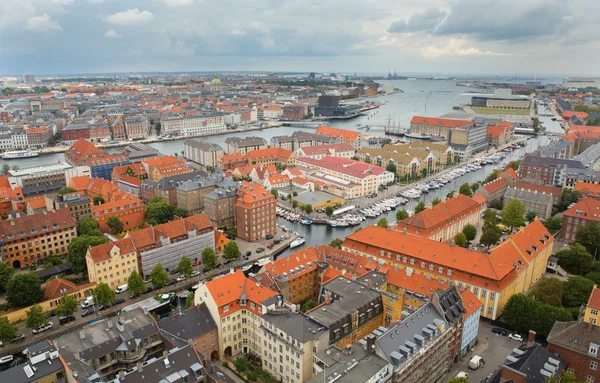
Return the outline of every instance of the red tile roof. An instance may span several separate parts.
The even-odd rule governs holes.
[[[523,189],[527,190],[536,191],[540,193],[550,194],[554,196],[560,196],[563,190],[559,187],[555,187],[547,185],[542,185],[520,181],[514,186],[518,189]]]
[[[386,170],[379,166],[341,157],[327,156],[321,159],[316,159],[308,157],[300,157],[296,159],[297,165],[309,167],[318,167],[348,175],[356,178],[363,179],[370,176],[376,176],[384,172]]]
[[[264,271],[274,278],[281,277],[285,272],[288,279],[291,280],[298,278],[307,274],[308,273],[317,269],[317,263],[318,257],[315,248],[311,248],[307,248],[278,259],[265,265],[264,267]]]
[[[578,180],[574,189],[580,191],[582,196],[587,196],[591,198],[600,198],[600,184],[592,184],[579,181]]]
[[[206,283],[206,286],[217,306],[221,308],[226,305],[234,303],[239,300],[244,293],[248,300],[257,304],[260,304],[268,299],[277,296],[275,292],[262,286],[258,286],[247,278],[242,271],[238,269],[237,271],[212,280]]]
[[[62,208],[55,211],[40,213],[35,214],[18,218],[4,220],[0,221],[0,242],[10,242],[60,231],[76,227],[76,223],[67,208]]]
[[[466,310],[464,317],[465,319],[470,317],[478,310],[483,306],[479,299],[468,289],[463,289],[465,290],[460,291],[461,297],[463,301],[463,304]]]
[[[446,200],[439,204],[414,215],[401,221],[398,226],[398,230],[411,227],[427,230],[433,230],[440,226],[439,230],[443,230],[450,223],[454,222],[461,217],[474,214],[479,214],[479,204],[471,198],[459,193],[456,197]]]
[[[490,194],[492,194],[502,189],[503,188],[508,188],[508,184],[503,178],[499,178],[489,183],[482,186],[482,188],[488,192]]]
[[[597,287],[595,285],[590,295],[587,305],[587,307],[598,310],[600,310],[600,289]]]
[[[65,156],[73,163],[77,164],[81,163],[85,156],[100,155],[104,154],[104,151],[100,150],[96,146],[82,138],[80,138],[65,152]]]
[[[590,221],[600,221],[600,200],[594,199],[588,197],[584,197],[563,213],[563,216],[578,217]]]
[[[334,137],[346,142],[355,142],[359,136],[359,132],[348,130],[341,129],[322,125],[317,129],[316,134],[326,135],[332,137]]]
[[[335,152],[343,152],[354,151],[354,147],[350,144],[346,143],[338,143],[336,144],[320,145],[308,147],[303,147],[299,149],[304,153],[305,156],[326,155],[331,155]]]
[[[260,149],[247,152],[247,157],[250,162],[265,160],[272,160],[270,159],[286,161],[292,156],[293,152],[289,150],[281,148],[269,148],[265,149]]]
[[[416,124],[433,125],[440,126],[448,128],[462,128],[476,124],[472,121],[452,119],[438,118],[422,116],[414,116],[411,120],[410,124]]]
[[[236,206],[242,206],[246,208],[251,208],[255,205],[262,204],[275,204],[276,202],[275,197],[268,191],[261,186],[260,185],[246,182],[243,182],[238,191],[238,195],[239,197],[236,203]]]

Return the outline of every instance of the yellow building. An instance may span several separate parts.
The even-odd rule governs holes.
[[[114,288],[127,283],[127,279],[134,270],[139,272],[137,255],[137,251],[130,237],[121,240],[92,247],[88,249],[86,256],[86,262],[88,270],[88,278],[90,282],[105,283]]]
[[[599,290],[595,284],[587,304],[585,308],[584,322],[593,324],[599,327],[600,323],[600,288]]]

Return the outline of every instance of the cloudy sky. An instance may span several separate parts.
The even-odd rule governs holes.
[[[237,0],[0,0],[0,75],[81,73],[102,72],[237,70],[344,72],[377,73],[395,69],[400,73],[496,74],[515,74],[600,75],[600,24],[596,19],[600,11],[600,0]]]

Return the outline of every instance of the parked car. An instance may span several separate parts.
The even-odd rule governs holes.
[[[140,296],[142,294],[135,292],[133,294],[132,292],[129,296],[129,299],[134,299]]]
[[[147,287],[146,289],[147,290],[142,293],[142,294],[146,294],[150,293],[154,291],[154,288],[150,286],[151,287]]]
[[[193,268],[194,267],[198,266],[202,264],[202,261],[200,259],[196,259],[193,263],[192,266],[193,264]]]
[[[98,307],[98,311],[102,311],[110,307],[110,304],[105,304],[107,305],[101,305]]]
[[[273,248],[275,244],[272,242],[271,242],[265,246],[269,249],[272,249]]]
[[[116,299],[113,303],[113,305],[117,305],[121,304],[125,302],[125,299],[123,298],[120,298]]]
[[[176,279],[171,279],[167,284],[166,286],[171,286],[175,284],[177,282]]]
[[[256,249],[256,253],[260,253],[265,251],[265,249],[261,247],[259,247]]]
[[[34,334],[38,334],[39,333],[50,329],[53,325],[52,321],[48,321],[47,323],[41,326],[36,329],[31,330]]]
[[[269,234],[266,236],[266,240],[270,240],[274,238],[274,235],[273,234]]]
[[[279,239],[274,239],[273,242],[274,244],[278,244],[282,241]]]
[[[251,251],[247,251],[242,254],[242,258],[247,259],[250,257],[251,253]]]
[[[176,268],[172,270],[168,273],[171,275],[174,275],[179,273],[178,268]]]
[[[66,315],[68,316],[63,316],[59,317],[59,324],[63,325],[69,323],[70,321],[74,321],[77,319],[72,315]]]
[[[523,341],[523,336],[519,334],[513,333],[512,333],[508,335],[508,337],[509,339],[521,342]]]
[[[23,341],[26,338],[25,335],[21,334],[17,334],[17,336],[11,340],[11,343],[19,343]]]
[[[505,336],[507,335],[507,331],[501,328],[492,328],[492,330],[491,330],[494,334],[499,335]]]
[[[86,317],[91,315],[94,314],[94,310],[92,309],[87,309],[81,312],[81,317]]]
[[[201,274],[201,272],[199,271],[195,271],[189,276],[191,277],[195,277]]]

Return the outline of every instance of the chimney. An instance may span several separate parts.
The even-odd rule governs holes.
[[[125,379],[125,375],[124,371],[119,371],[119,378],[120,380],[124,380]]]
[[[138,372],[142,372],[143,370],[143,366],[141,362],[138,362],[137,365],[137,370]]]
[[[372,289],[372,280],[368,279],[366,279],[367,287],[368,289]]]
[[[530,330],[528,334],[527,342],[527,346],[528,348],[532,347],[535,341],[536,336],[536,332],[532,330]]]
[[[594,326],[590,321],[587,325],[587,329],[588,331],[592,331]]]
[[[366,346],[366,350],[367,354],[374,354],[375,352],[375,343],[377,339],[375,335],[371,334],[369,334],[366,339],[367,343]]]
[[[331,305],[331,294],[328,290],[325,295],[325,304],[329,305],[330,303]]]

